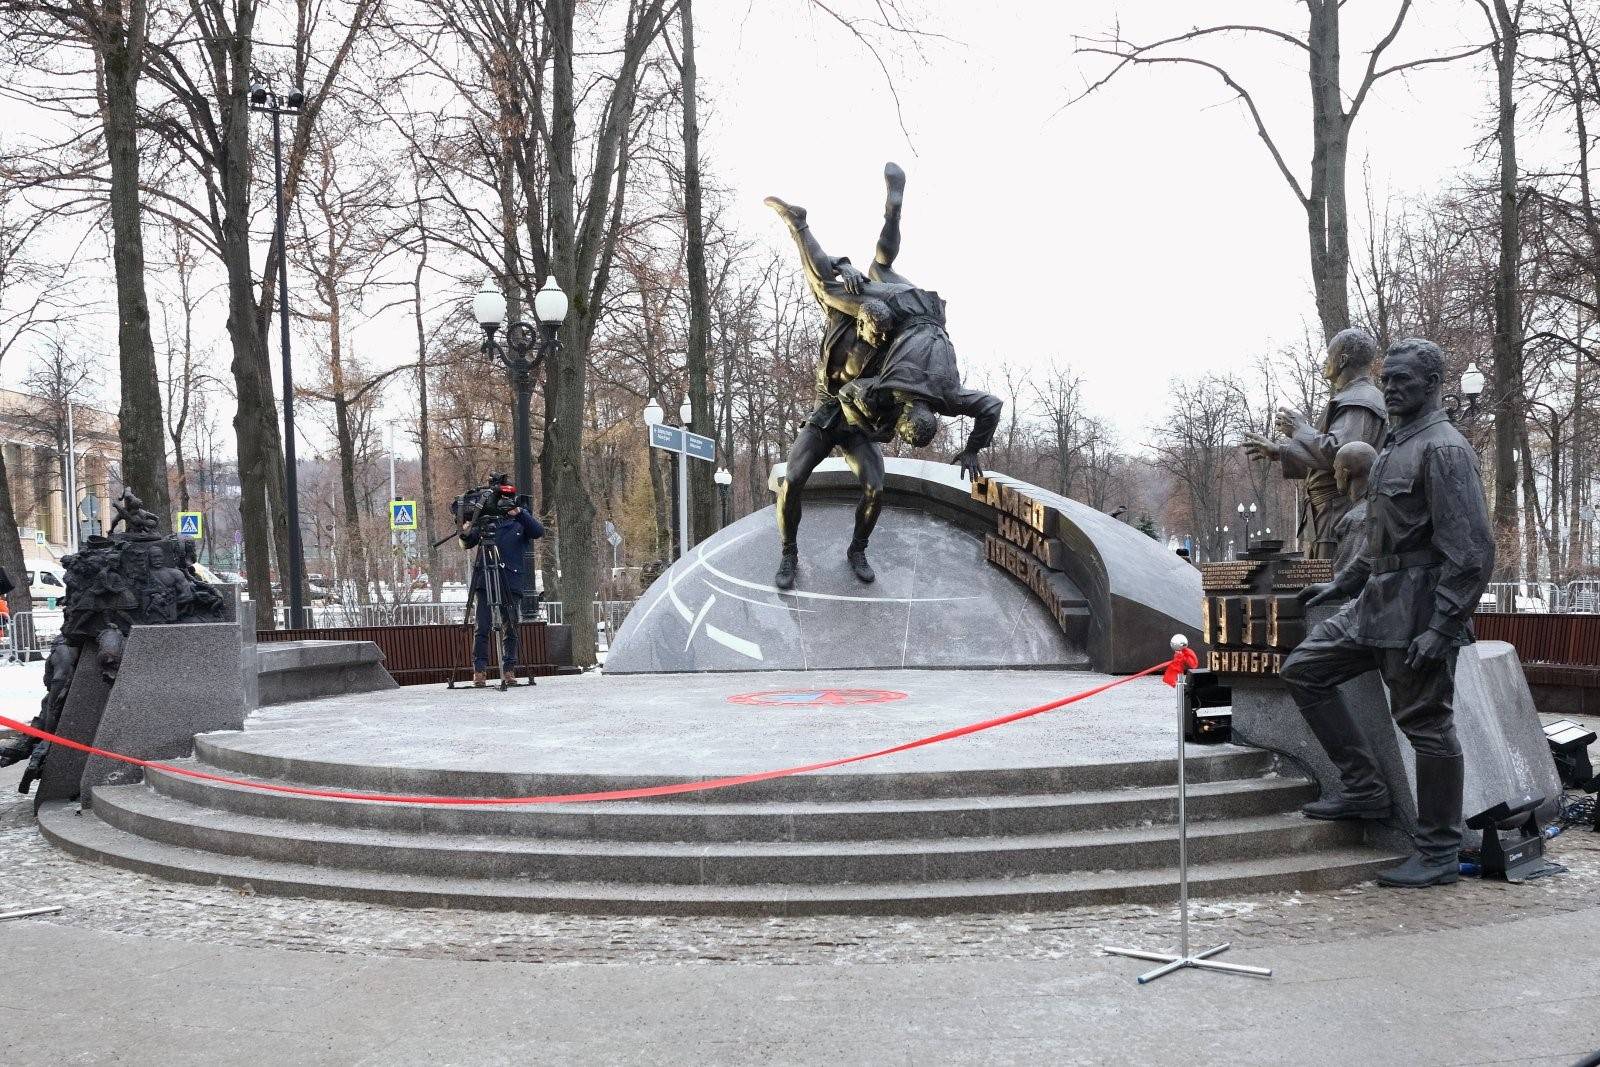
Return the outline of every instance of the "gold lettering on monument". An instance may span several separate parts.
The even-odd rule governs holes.
[[[970,491],[971,497],[992,507],[1003,514],[1019,519],[1041,534],[1047,531],[1048,508],[1042,503],[1019,491],[987,478],[979,478],[972,481]]]
[[[1050,581],[1050,571],[1031,556],[1025,555],[1015,546],[993,535],[988,535],[985,544],[987,561],[1005,569],[1020,581],[1047,606],[1059,622],[1063,617],[1062,606]]]

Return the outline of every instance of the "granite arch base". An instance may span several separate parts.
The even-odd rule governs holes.
[[[1131,673],[1168,658],[1174,632],[1199,643],[1201,589],[1197,571],[1153,539],[1093,508],[999,474],[985,480],[1003,489],[1009,506],[1035,517],[1031,523],[990,504],[952,465],[892,458],[886,460],[885,507],[868,550],[878,581],[866,586],[853,578],[845,559],[860,487],[841,459],[826,460],[809,477],[799,535],[800,567],[795,590],[781,593],[772,585],[780,546],[771,507],[744,517],[697,545],[654,583],[624,623],[607,655],[606,673],[933,668],[1085,668],[1114,673]],[[1009,563],[991,562],[997,550]]]
[[[1536,795],[1546,799],[1537,811],[1543,822],[1556,814],[1560,792],[1559,778],[1514,647],[1502,641],[1481,641],[1461,649],[1456,669],[1455,724],[1465,760],[1464,817],[1469,817],[1500,802]],[[1396,802],[1392,819],[1369,825],[1369,841],[1385,847],[1407,848],[1415,827],[1415,755],[1389,714],[1387,693],[1376,671],[1340,686],[1339,694],[1371,744],[1383,778]],[[1232,679],[1234,741],[1286,755],[1310,772],[1324,792],[1338,791],[1338,775],[1281,682],[1270,676],[1239,676]],[[1468,828],[1464,844],[1477,848],[1482,834]]]

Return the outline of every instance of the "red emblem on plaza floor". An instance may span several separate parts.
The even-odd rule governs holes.
[[[879,689],[848,688],[844,689],[806,689],[765,691],[732,695],[727,698],[729,702],[753,706],[776,707],[830,707],[886,703],[905,699],[907,694],[903,692]]]

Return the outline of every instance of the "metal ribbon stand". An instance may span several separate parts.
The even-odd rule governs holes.
[[[1228,950],[1230,944],[1226,943],[1195,953],[1191,952],[1189,932],[1189,900],[1187,838],[1185,732],[1188,675],[1186,671],[1179,675],[1176,686],[1178,757],[1178,852],[1180,931],[1180,951],[1177,955],[1120,947],[1101,947],[1105,953],[1158,962],[1162,965],[1138,977],[1137,982],[1142,985],[1186,967],[1271,978],[1272,969],[1219,962],[1209,958]],[[1174,635],[1170,644],[1176,654],[1189,645],[1184,635]]]

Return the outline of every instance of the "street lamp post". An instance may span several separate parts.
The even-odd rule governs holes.
[[[485,335],[482,351],[500,360],[507,370],[515,393],[513,416],[514,458],[514,477],[520,492],[531,507],[533,474],[531,435],[531,398],[536,372],[541,363],[560,348],[559,329],[567,314],[570,302],[552,275],[536,293],[533,302],[538,326],[522,321],[506,324],[506,345],[499,344],[494,337],[506,318],[507,300],[488,278],[472,302],[474,314]],[[526,621],[537,613],[537,593],[530,582],[524,589],[518,617]],[[533,549],[530,541],[525,551],[523,572],[532,576],[534,570]],[[529,358],[537,347],[537,356]]]
[[[726,527],[728,520],[728,514],[731,491],[732,474],[727,469],[719,467],[713,475],[713,479],[718,488],[721,500],[721,526]]]
[[[647,427],[654,427],[662,424],[664,420],[664,410],[655,398],[651,397],[643,411],[642,416]],[[672,510],[675,517],[681,508],[681,495],[679,491],[679,479],[681,475],[684,458],[680,453],[674,453],[674,463],[677,465],[672,482]],[[669,546],[671,556],[675,560],[681,555],[682,547],[681,542],[677,542],[677,525],[669,524],[669,542],[676,542]]]
[[[679,557],[685,556],[691,544],[689,525],[689,489],[687,479],[687,454],[678,453],[678,507]],[[690,432],[693,414],[691,398],[686,395],[679,408],[680,424],[685,433]]]
[[[1257,505],[1252,502],[1247,506],[1242,502],[1237,505],[1236,511],[1243,523],[1243,545],[1246,552],[1250,552],[1250,543],[1249,534],[1251,517],[1259,511]]]
[[[1460,379],[1459,393],[1446,394],[1443,398],[1443,404],[1449,418],[1453,421],[1472,421],[1477,413],[1477,405],[1485,384],[1485,377],[1474,362],[1469,362]]]
[[[268,83],[258,80],[252,82],[249,92],[249,110],[270,114],[272,119],[275,178],[275,238],[278,255],[278,290],[284,431],[285,490],[289,547],[286,581],[289,602],[291,627],[305,623],[303,540],[300,529],[294,413],[294,393],[287,299],[287,260],[281,134],[281,116],[300,114],[307,99],[300,89],[291,90],[281,101]]]

